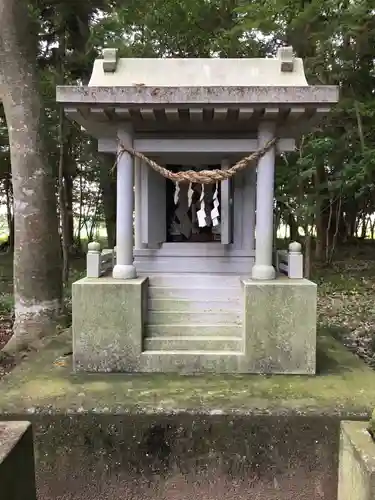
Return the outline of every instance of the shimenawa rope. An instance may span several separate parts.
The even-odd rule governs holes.
[[[120,150],[117,156],[117,161],[125,152],[144,161],[146,163],[154,170],[167,179],[177,183],[189,182],[203,184],[213,184],[231,178],[238,172],[243,170],[251,164],[256,165],[260,158],[262,158],[275,144],[278,138],[274,138],[269,141],[261,148],[250,155],[243,158],[230,168],[225,170],[205,170],[197,171],[189,170],[187,171],[173,172],[161,166],[154,161],[143,154],[137,151],[132,148],[128,148],[120,144]]]

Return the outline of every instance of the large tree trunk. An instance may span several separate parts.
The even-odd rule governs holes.
[[[14,278],[15,312],[14,335],[5,348],[9,353],[32,345],[35,340],[52,332],[61,307],[61,256],[56,205],[56,186],[49,163],[44,133],[43,114],[44,107],[39,89],[36,71],[36,39],[34,26],[27,10],[27,3],[22,0],[0,0],[0,88],[9,132],[14,202],[15,247],[14,260]]]
[[[66,194],[64,178],[65,154],[66,144],[64,143],[65,137],[64,124],[65,120],[64,116],[64,112],[62,108],[60,108],[59,113],[59,159],[58,182],[59,187],[58,190],[59,195],[60,223],[61,232],[62,252],[62,281],[64,286],[68,283],[69,273],[69,249],[68,226]]]
[[[73,179],[71,174],[64,172],[65,192],[66,211],[67,221],[67,234],[66,236],[70,252],[73,250],[74,244],[74,227],[73,204]]]
[[[12,252],[14,248],[14,228],[13,205],[12,184],[10,172],[6,177],[4,183],[4,188],[6,196],[7,221],[9,234],[8,238],[9,248]]]

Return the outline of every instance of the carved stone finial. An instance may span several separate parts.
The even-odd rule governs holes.
[[[105,48],[107,49],[103,49],[103,71],[106,73],[111,72],[115,72],[117,67],[117,59],[118,61],[117,53],[117,49],[115,48]]]
[[[99,253],[101,249],[100,243],[94,241],[89,243],[88,244],[88,252],[93,253]]]
[[[280,59],[281,63],[281,72],[293,72],[294,66],[294,58],[293,49],[292,45],[287,47],[283,47],[279,48],[277,54],[277,58]]]
[[[301,253],[302,249],[302,245],[298,242],[291,242],[289,245],[289,252],[292,253]]]

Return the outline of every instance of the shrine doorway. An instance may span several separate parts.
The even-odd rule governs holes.
[[[203,190],[204,213],[198,213],[202,208],[202,185],[197,183],[190,184],[184,183],[179,184],[179,192],[176,196],[176,186],[172,181],[166,180],[166,214],[167,242],[201,243],[220,242],[221,238],[221,195],[220,184],[204,185]],[[176,165],[168,165],[167,168],[172,171],[177,172],[184,169],[189,170],[195,169],[191,167]],[[212,165],[203,167],[207,170],[220,169],[220,165]],[[212,211],[215,207],[214,200],[218,200],[216,216]]]

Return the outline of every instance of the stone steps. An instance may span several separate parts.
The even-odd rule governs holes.
[[[148,299],[148,314],[145,328],[144,349],[148,351],[169,352],[213,352],[242,353],[244,349],[243,332],[243,293],[240,277],[226,274],[212,275],[188,275],[163,274],[149,276]]]
[[[144,343],[146,350],[163,351],[199,351],[203,352],[222,351],[227,351],[240,352],[243,350],[242,339],[223,337],[206,337],[202,338],[185,336],[183,337],[170,337],[165,336],[159,337],[145,338]]]
[[[178,256],[160,256],[156,259],[150,256],[150,257],[143,256],[135,257],[134,264],[139,271],[139,275],[148,275],[156,273],[164,274],[175,273],[185,273],[188,275],[199,272],[207,275],[207,269],[210,269],[210,273],[215,272],[220,273],[224,269],[236,276],[238,276],[245,271],[249,276],[254,263],[254,257],[250,256],[238,256],[232,255],[212,257],[213,256],[202,256],[200,259],[195,256],[188,256],[184,255]]]
[[[227,288],[191,288],[184,286],[184,281],[182,280],[178,287],[165,287],[149,286],[148,295],[149,299],[170,299],[194,301],[196,303],[209,300],[210,301],[216,301],[237,302],[239,300],[239,293],[243,290],[238,290],[234,287],[229,289]]]
[[[174,324],[153,324],[151,325],[146,325],[145,332],[145,337],[153,338],[164,337],[162,336],[179,338],[186,336],[191,338],[198,337],[227,337],[239,339],[242,339],[242,325],[222,324]]]
[[[212,289],[213,287],[226,288],[231,287],[238,288],[241,283],[240,277],[226,274],[204,275],[206,274],[188,274],[184,275],[180,274],[156,274],[149,277],[149,286],[156,287],[180,287],[183,283],[183,287],[189,289],[194,289],[198,288],[202,289]]]
[[[234,311],[242,315],[242,302],[240,298],[234,297],[231,299],[221,300],[220,297],[218,299],[208,298],[205,293],[205,298],[201,300],[195,300],[194,302],[187,298],[180,298],[177,300],[173,298],[149,298],[148,305],[149,312],[170,311],[172,310],[176,312],[203,312],[208,313],[213,312],[224,313]]]
[[[154,325],[167,324],[175,325],[188,324],[186,325],[193,324],[197,325],[204,324],[223,324],[242,325],[242,316],[240,311],[233,310],[228,312],[214,311],[207,312],[197,311],[178,311],[174,310],[164,311],[166,310],[157,311],[153,310],[148,312],[148,324]]]

